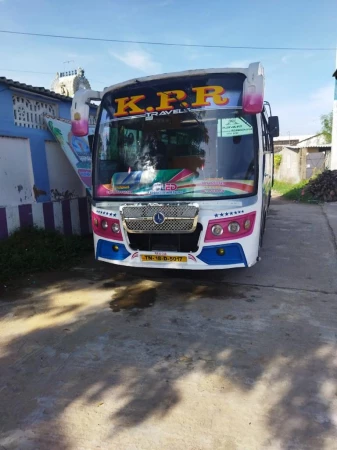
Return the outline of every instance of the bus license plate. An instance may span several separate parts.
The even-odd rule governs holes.
[[[182,263],[186,263],[187,261],[187,257],[185,256],[172,256],[154,255],[141,255],[141,258],[142,262],[167,262]]]

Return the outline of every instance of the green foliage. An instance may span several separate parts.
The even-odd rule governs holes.
[[[283,154],[277,153],[275,154],[274,155],[274,165],[275,169],[278,169],[280,167],[282,160],[282,155]]]
[[[290,200],[304,202],[311,202],[312,198],[311,194],[305,190],[306,185],[307,185],[309,180],[303,180],[299,183],[293,184],[276,180],[275,179],[273,188],[276,192],[280,193],[285,199]]]
[[[333,114],[331,111],[329,114],[323,115],[320,117],[322,129],[321,127],[321,132],[325,138],[325,142],[328,144],[332,142],[332,130]]]
[[[30,229],[19,230],[15,232],[6,240],[0,241],[0,281],[2,282],[19,277],[26,274],[41,271],[50,271],[60,269],[66,269],[70,267],[85,255],[92,251],[92,239],[87,237],[72,236],[68,237],[59,233],[36,228],[28,228]]]

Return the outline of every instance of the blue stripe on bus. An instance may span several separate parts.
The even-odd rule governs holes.
[[[204,247],[201,252],[197,257],[199,259],[205,263],[211,265],[226,265],[243,264],[248,267],[247,261],[242,247],[239,243],[234,243],[232,244],[216,245]],[[221,248],[225,250],[224,255],[220,256],[216,251]]]
[[[127,258],[130,254],[124,245],[118,242],[115,242],[107,241],[103,239],[99,239],[97,245],[96,254],[96,258],[100,258],[99,257],[112,260],[117,260],[121,261]],[[113,250],[114,245],[118,247],[118,251]]]

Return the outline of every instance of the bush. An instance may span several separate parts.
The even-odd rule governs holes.
[[[278,153],[274,154],[274,166],[276,170],[280,167],[282,160],[282,154]]]
[[[36,228],[31,228],[16,231],[6,240],[0,242],[0,281],[5,281],[16,278],[25,274],[41,271],[49,271],[59,269],[65,269],[70,267],[90,251],[93,251],[92,239],[87,237],[73,236],[64,236],[59,233]]]

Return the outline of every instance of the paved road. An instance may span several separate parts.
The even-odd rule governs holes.
[[[121,270],[113,266],[88,262],[66,274],[44,275],[27,280],[27,287],[15,293],[16,299],[4,297],[0,307],[0,449],[41,450],[119,449],[124,450],[219,450],[271,450],[337,449],[337,273],[336,252],[337,206],[331,205],[325,207],[284,203],[274,201],[268,223],[261,263],[250,269],[207,273]],[[138,304],[139,308],[121,311],[120,307]]]

